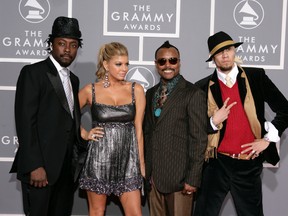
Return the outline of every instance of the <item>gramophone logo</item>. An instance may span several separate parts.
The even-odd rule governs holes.
[[[156,83],[154,74],[147,68],[142,66],[137,66],[132,68],[128,71],[128,72],[126,76],[126,80],[128,80],[132,82],[134,81],[140,84],[141,84],[145,91],[145,92],[150,88],[154,86],[155,84]]]
[[[264,10],[261,4],[255,0],[245,0],[241,1],[235,6],[233,16],[234,14],[234,19],[238,26],[239,26],[244,29],[253,29],[259,26],[262,22],[264,18]]]
[[[50,12],[50,5],[48,0],[20,0],[19,5],[19,12],[23,19],[31,23],[39,23],[45,20],[48,16]]]

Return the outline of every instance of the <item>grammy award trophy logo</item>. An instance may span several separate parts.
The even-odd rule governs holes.
[[[253,29],[259,26],[262,22],[264,18],[264,10],[261,4],[255,0],[245,0],[241,1],[235,6],[233,16],[234,14],[234,19],[238,26],[239,26],[244,29]]]
[[[134,81],[138,83],[143,87],[145,92],[150,88],[154,86],[156,83],[155,77],[153,73],[146,67],[140,66],[135,66],[129,70],[125,78],[131,82],[135,82]]]
[[[31,23],[39,23],[45,20],[48,16],[50,12],[50,5],[48,0],[20,0],[19,5],[19,12],[23,19]]]

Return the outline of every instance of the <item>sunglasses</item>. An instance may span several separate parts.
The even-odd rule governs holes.
[[[178,58],[168,58],[170,59],[160,58],[162,59],[158,59],[157,62],[160,66],[162,66],[166,64],[167,60],[168,60],[170,64],[174,65],[178,63]]]

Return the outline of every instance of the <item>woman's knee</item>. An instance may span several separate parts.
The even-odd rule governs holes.
[[[142,215],[141,200],[141,195],[139,190],[135,191],[129,192],[127,192],[120,196],[120,200],[126,216],[140,216]]]

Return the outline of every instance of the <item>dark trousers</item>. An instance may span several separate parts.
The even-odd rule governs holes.
[[[69,161],[69,157],[66,157],[60,176],[56,183],[53,185],[49,185],[45,187],[41,188],[37,188],[30,185],[22,182],[22,192],[24,209],[25,215],[30,216],[67,216],[71,215],[73,203],[74,193],[74,186],[73,175],[71,169],[71,158]]]
[[[218,216],[220,212],[223,202],[228,192],[230,192],[234,202],[236,210],[238,216],[263,216],[261,175],[263,167],[262,160],[260,157],[253,160],[238,160],[224,155],[218,154],[218,158],[210,160],[206,167],[204,169],[202,182],[196,202],[194,216]]]

